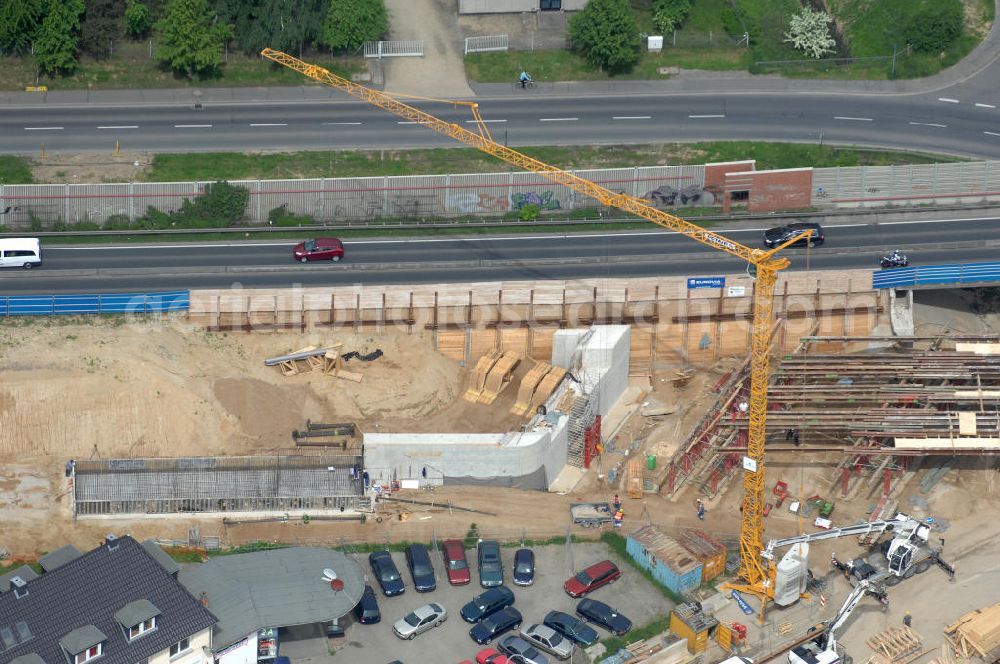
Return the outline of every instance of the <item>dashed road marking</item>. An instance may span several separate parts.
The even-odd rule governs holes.
[[[61,126],[50,126],[48,127],[25,127],[24,129],[27,131],[41,131],[58,130],[62,130],[65,128]]]
[[[909,125],[918,126],[925,126],[941,128],[947,128],[947,125],[935,123],[909,122]]]
[[[118,126],[98,126],[97,128],[101,130],[109,130],[132,129],[139,129],[138,125],[122,125]]]
[[[287,123],[250,123],[249,127],[268,127],[287,126]]]
[[[995,105],[982,103],[975,103],[975,106],[981,108],[995,109],[996,107]]]
[[[579,119],[576,117],[567,117],[563,118],[540,118],[539,121],[544,122],[572,121],[576,121]]]
[[[946,98],[942,97],[937,99],[939,100],[937,101],[948,103],[956,103],[954,104],[960,103],[959,100],[951,98]]]
[[[699,115],[688,115],[688,118],[696,119],[705,118],[722,118],[727,117],[723,114],[703,114]]]
[[[322,125],[362,125],[362,122],[323,122]]]
[[[180,124],[178,125],[174,125],[175,128],[210,128],[214,126],[210,124]]]
[[[615,120],[646,120],[651,119],[651,116],[613,116],[612,119]]]
[[[872,122],[873,118],[858,117],[844,116],[835,116],[834,118],[835,120],[850,121],[857,121]]]

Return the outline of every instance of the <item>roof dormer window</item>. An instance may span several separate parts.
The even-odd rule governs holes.
[[[115,618],[126,637],[130,642],[156,629],[160,610],[148,600],[141,599],[129,603],[115,613]]]
[[[76,654],[74,658],[74,664],[84,664],[84,663],[95,659],[99,657],[103,654],[103,643],[99,643],[88,648],[83,652]]]
[[[101,657],[104,653],[104,644],[108,637],[94,625],[86,625],[74,630],[60,639],[59,644],[67,655],[72,658],[73,664],[83,664]]]
[[[156,627],[156,617],[152,617],[136,625],[131,626],[128,631],[128,639],[131,641],[155,629]]]

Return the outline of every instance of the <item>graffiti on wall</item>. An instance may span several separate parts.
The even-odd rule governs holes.
[[[511,205],[513,210],[519,210],[528,205],[533,204],[538,206],[540,210],[557,210],[561,209],[560,201],[554,197],[554,193],[549,189],[540,193],[536,192],[520,192],[511,194]]]
[[[496,196],[486,193],[467,192],[450,197],[449,205],[450,211],[465,214],[487,212],[507,212],[510,208],[510,201],[507,196]]]
[[[652,202],[653,206],[659,208],[685,206],[712,206],[716,204],[716,195],[711,191],[697,184],[693,184],[678,188],[668,185],[663,185],[647,193],[642,197]]]

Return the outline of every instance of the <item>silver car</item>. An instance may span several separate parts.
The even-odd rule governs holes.
[[[412,639],[419,634],[444,622],[448,616],[444,607],[436,603],[430,603],[416,609],[394,624],[393,629],[396,635],[402,639]]]
[[[563,636],[547,625],[541,624],[533,624],[521,629],[521,636],[527,641],[539,649],[550,653],[559,659],[567,659],[571,657],[574,647],[573,642]]]
[[[510,635],[503,638],[498,644],[499,651],[507,656],[509,660],[517,657],[515,661],[519,664],[548,664],[548,660],[537,648],[520,636],[516,635]]]

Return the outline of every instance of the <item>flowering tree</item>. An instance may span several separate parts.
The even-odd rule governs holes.
[[[790,23],[790,30],[785,35],[785,42],[792,44],[794,48],[804,51],[809,56],[817,59],[829,53],[833,53],[836,42],[830,35],[829,24],[833,21],[829,14],[807,8],[803,8],[801,12],[792,17]]]

